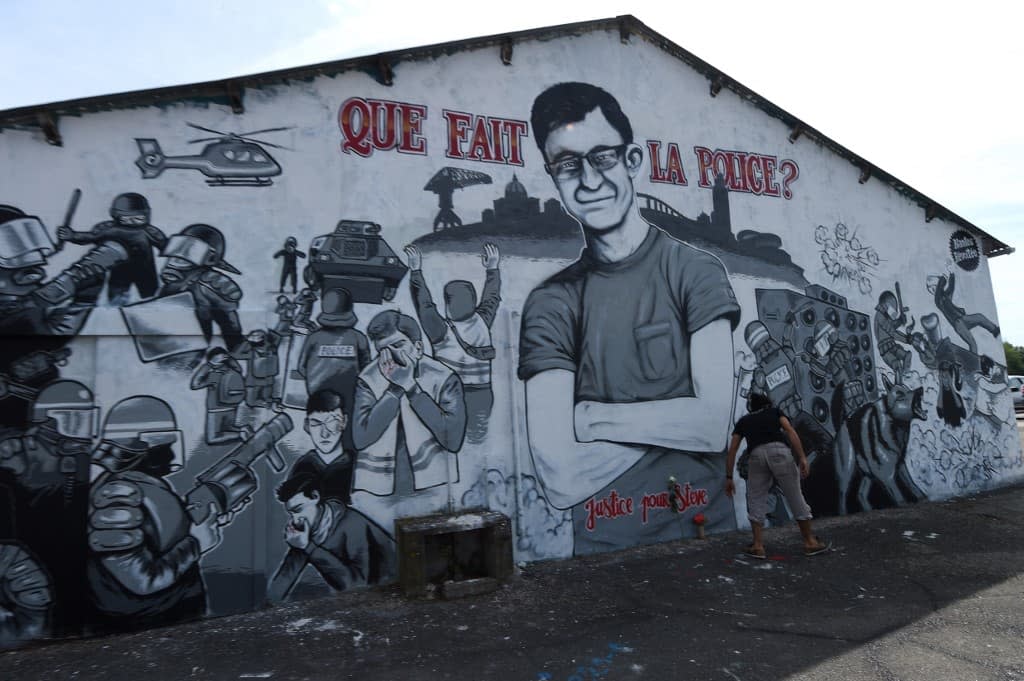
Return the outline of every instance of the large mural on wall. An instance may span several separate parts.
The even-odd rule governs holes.
[[[692,116],[664,117],[628,83],[602,81],[582,59],[578,75],[521,71],[499,99],[396,84],[402,98],[386,98],[359,73],[258,94],[240,122],[207,104],[131,111],[131,135],[105,112],[82,117],[97,130],[54,151],[11,129],[0,136],[6,155],[23,163],[0,168],[0,532],[0,646],[40,638],[135,629],[389,582],[397,573],[394,519],[486,507],[513,518],[519,561],[558,558],[692,536],[697,512],[714,533],[746,525],[745,509],[724,495],[726,441],[751,391],[765,393],[794,423],[812,464],[804,490],[815,514],[850,513],[973,491],[1024,475],[991,294],[975,237],[939,223],[915,226],[920,255],[882,249],[895,219],[918,214],[903,200],[879,193],[885,212],[836,196],[826,171],[835,160],[791,143],[755,152],[771,136],[747,134],[764,116],[738,100],[730,106],[749,123],[716,129],[700,111],[724,104],[703,95],[679,104]],[[164,156],[159,139],[169,150],[204,142],[196,156]],[[788,512],[780,499],[771,518],[783,522]]]

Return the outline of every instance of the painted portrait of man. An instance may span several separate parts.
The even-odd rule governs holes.
[[[559,83],[545,90],[534,101],[531,118],[534,137],[565,209],[581,224],[585,245],[577,260],[533,289],[523,308],[518,375],[525,382],[528,438],[534,464],[550,505],[573,510],[576,554],[680,537],[679,518],[663,505],[668,478],[674,475],[691,503],[700,506],[710,526],[727,527],[734,523],[732,508],[721,490],[733,387],[733,333],[741,313],[722,263],[711,254],[677,240],[642,219],[633,183],[643,167],[644,149],[635,143],[631,123],[614,97],[599,87],[584,83]]]

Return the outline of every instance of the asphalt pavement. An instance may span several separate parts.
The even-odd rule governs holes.
[[[745,532],[671,543],[584,558],[525,565],[497,592],[455,600],[406,600],[395,587],[374,589],[128,635],[50,643],[0,654],[0,679],[184,681],[194,679],[227,679],[405,681],[515,681],[742,680],[1024,680],[1024,485],[968,497],[816,521],[817,532],[835,543],[833,552],[805,558],[795,525],[766,530],[767,561],[744,558]]]

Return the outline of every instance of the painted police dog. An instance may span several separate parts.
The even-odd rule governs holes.
[[[882,397],[855,410],[839,429],[833,448],[836,474],[839,488],[839,513],[871,509],[870,495],[873,487],[877,489],[875,500],[880,495],[888,498],[884,506],[900,505],[923,498],[924,494],[911,478],[905,460],[911,421],[916,418],[926,420],[926,412],[922,404],[923,388],[912,390],[900,384],[894,384],[883,374],[885,393]],[[856,505],[848,507],[848,495],[856,482]]]

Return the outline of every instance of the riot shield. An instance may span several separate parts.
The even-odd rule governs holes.
[[[144,362],[151,362],[175,355],[206,350],[207,344],[195,313],[195,302],[191,293],[186,291],[174,295],[151,299],[120,307],[127,328],[134,340],[139,359]]]
[[[302,352],[309,334],[309,329],[293,325],[289,339],[285,367],[283,373],[281,402],[287,407],[296,409],[305,410],[308,397],[305,379],[296,372]]]

